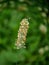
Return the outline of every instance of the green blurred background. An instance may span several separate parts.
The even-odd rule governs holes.
[[[0,65],[49,65],[49,1],[47,0],[0,0]],[[26,44],[26,48],[24,50],[24,48],[17,50],[19,49],[16,49],[15,45],[15,41],[17,38],[18,32],[20,25],[20,23],[23,18],[27,18],[29,22],[29,28],[26,41],[25,44]]]

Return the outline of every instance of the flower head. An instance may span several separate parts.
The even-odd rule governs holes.
[[[22,20],[20,24],[20,27],[18,33],[18,38],[16,43],[17,49],[24,48],[25,48],[25,44],[27,32],[29,27],[29,25],[28,18],[27,20],[26,18]]]

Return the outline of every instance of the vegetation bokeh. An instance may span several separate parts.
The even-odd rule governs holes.
[[[49,65],[49,1],[47,0],[0,0],[0,65]],[[25,44],[26,44],[26,48],[16,49],[15,44],[15,42],[17,38],[18,32],[20,25],[20,23],[23,18],[27,18],[29,23],[29,28],[26,41]]]

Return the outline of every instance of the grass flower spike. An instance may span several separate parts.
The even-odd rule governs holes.
[[[27,20],[26,18],[24,19],[20,22],[20,27],[18,32],[18,36],[16,44],[17,48],[17,49],[24,48],[25,48],[25,44],[27,33],[29,26],[28,18]]]

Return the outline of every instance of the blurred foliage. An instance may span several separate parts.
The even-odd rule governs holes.
[[[49,65],[49,1],[47,0],[0,0],[0,65]],[[29,28],[27,36],[26,43],[25,42],[26,46],[26,49],[22,49],[24,48],[18,50],[18,49],[15,48],[15,41],[17,38],[18,31],[20,24],[20,23],[23,18],[27,18],[28,19],[30,24],[29,23]],[[41,29],[40,26],[41,25],[44,25],[45,27],[44,28],[41,26]],[[47,32],[45,32],[45,28],[46,27]]]

